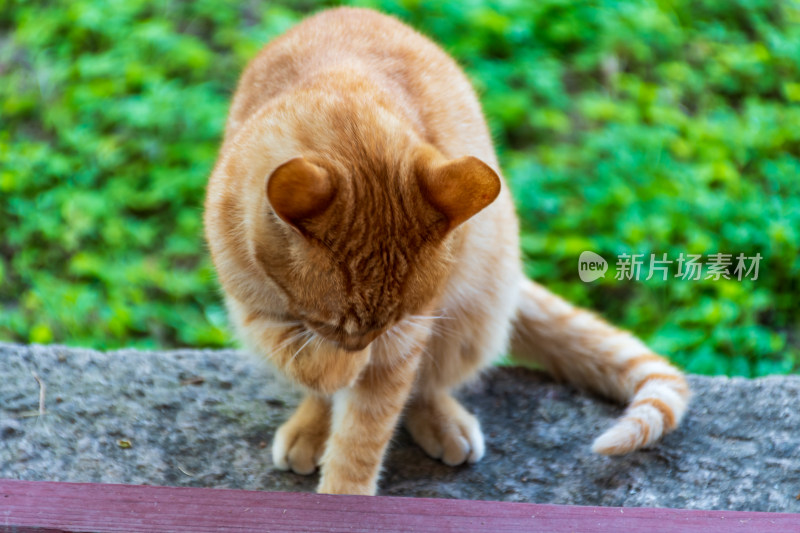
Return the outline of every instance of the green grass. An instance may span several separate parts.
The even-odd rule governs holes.
[[[626,1],[505,0],[497,2],[431,2],[378,0],[362,3],[396,15],[437,40],[464,66],[480,93],[524,226],[523,245],[529,274],[576,303],[598,309],[611,320],[636,332],[691,372],[752,376],[797,371],[800,366],[800,63],[800,3],[768,0]],[[45,2],[0,0],[0,245],[0,339],[109,348],[116,347],[225,346],[232,341],[200,230],[204,184],[215,160],[229,99],[239,72],[260,46],[327,2],[264,3],[215,0],[160,2],[145,0]],[[616,256],[622,253],[663,254],[675,260],[681,252],[706,255],[719,252],[763,256],[758,280],[614,280]],[[607,277],[588,285],[578,280],[577,259],[582,250],[594,250],[612,263]]]

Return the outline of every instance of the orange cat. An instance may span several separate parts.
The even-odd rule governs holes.
[[[595,452],[622,454],[650,444],[677,426],[687,407],[689,389],[681,373],[627,332],[613,328],[591,313],[576,308],[522,276],[517,221],[475,93],[457,64],[429,40],[392,18],[368,10],[339,8],[313,16],[264,48],[245,70],[232,103],[220,156],[209,182],[205,211],[206,235],[233,322],[245,343],[307,389],[306,399],[273,439],[273,460],[277,467],[308,475],[321,465],[320,492],[374,494],[384,452],[401,416],[414,439],[428,454],[451,465],[478,461],[484,455],[484,439],[478,422],[450,393],[511,347],[516,356],[541,363],[555,375],[630,404],[622,419],[593,443]]]

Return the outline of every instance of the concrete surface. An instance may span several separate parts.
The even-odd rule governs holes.
[[[695,399],[682,427],[654,448],[616,459],[590,453],[589,443],[621,413],[621,407],[549,380],[544,374],[517,368],[498,368],[461,394],[466,405],[480,417],[487,439],[487,455],[478,465],[452,468],[426,457],[400,429],[386,459],[380,494],[395,495],[613,506],[640,506],[800,512],[800,376],[774,377],[752,380],[691,376]],[[300,392],[276,376],[269,367],[234,351],[107,352],[59,347],[25,346],[0,343],[0,478],[215,487],[284,491],[312,491],[317,476],[306,477],[273,470],[269,450],[272,435],[298,402]],[[40,381],[44,386],[44,415],[39,415]]]

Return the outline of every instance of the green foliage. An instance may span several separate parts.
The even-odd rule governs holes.
[[[632,329],[689,371],[752,376],[798,370],[800,311],[800,179],[800,4],[786,0],[607,1],[523,0],[447,2],[375,0],[360,3],[397,15],[441,43],[466,68],[480,94],[523,220],[523,246],[528,274],[577,303],[598,309],[610,319]],[[204,185],[216,155],[228,103],[239,72],[260,46],[327,2],[239,3],[222,1],[78,0],[57,3],[0,0],[0,64],[0,339],[95,346],[221,346],[230,343],[218,290],[202,239],[201,216]],[[618,281],[613,276],[616,256],[622,253],[667,254],[674,260],[681,252],[707,255],[717,252],[763,256],[758,280]],[[594,250],[612,263],[606,278],[584,285],[577,277],[577,258],[583,250]]]

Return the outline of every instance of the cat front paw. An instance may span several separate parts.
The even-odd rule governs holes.
[[[404,424],[417,444],[430,456],[452,466],[480,461],[485,452],[485,444],[479,421],[448,394],[442,394],[434,399],[412,401],[406,414]]]
[[[375,495],[377,489],[375,481],[361,481],[347,480],[335,475],[324,472],[317,489],[317,493],[328,494],[367,495]]]
[[[290,419],[279,428],[275,435],[272,446],[272,456],[274,465],[280,470],[291,470],[297,474],[306,475],[312,474],[320,464],[325,448],[325,444],[328,438],[329,416],[330,407],[326,400],[317,397],[309,396],[303,402]]]

